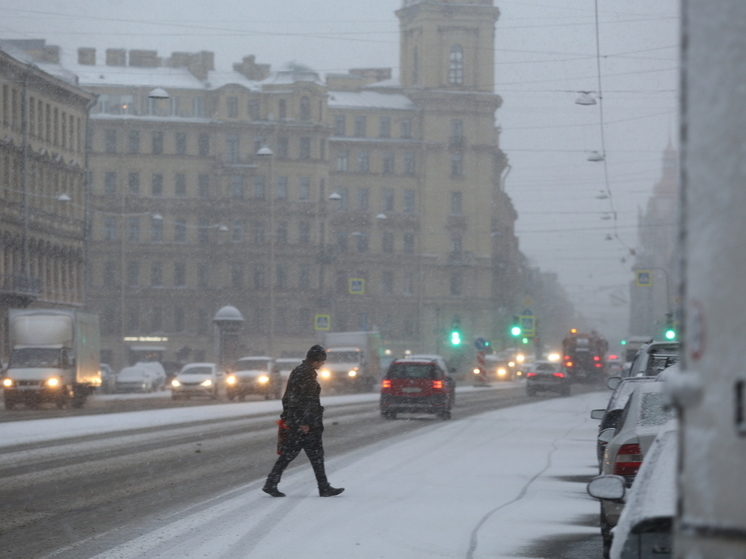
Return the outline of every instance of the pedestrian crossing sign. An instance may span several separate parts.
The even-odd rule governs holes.
[[[653,282],[652,276],[652,272],[649,270],[636,270],[636,286],[647,287],[652,286]]]
[[[320,330],[327,331],[331,329],[331,315],[322,314],[320,315],[315,315],[314,320],[314,326],[315,330]]]
[[[349,294],[365,294],[365,278],[349,278]]]

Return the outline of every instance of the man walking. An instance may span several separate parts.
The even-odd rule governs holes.
[[[320,386],[316,379],[318,370],[326,360],[326,352],[319,344],[310,348],[304,361],[291,372],[285,393],[282,399],[283,409],[281,417],[289,428],[287,440],[280,449],[281,453],[268,477],[262,490],[273,497],[282,497],[286,495],[277,489],[283,472],[290,462],[304,449],[314,470],[321,498],[335,496],[343,492],[345,488],[335,488],[330,485],[325,474],[322,434],[324,429],[322,418],[324,409],[320,403]]]

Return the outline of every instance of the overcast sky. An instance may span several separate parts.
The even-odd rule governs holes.
[[[616,232],[620,240],[604,240],[614,234],[613,220],[602,219],[611,202],[595,198],[606,187],[604,164],[586,161],[589,152],[602,150],[599,106],[575,105],[578,90],[598,92],[594,0],[495,0],[502,13],[497,25],[496,62],[496,91],[505,98],[497,120],[502,129],[501,145],[513,166],[505,183],[519,213],[517,228],[522,249],[535,265],[557,273],[578,309],[612,340],[627,335],[627,306],[614,306],[612,298],[628,298],[628,283],[632,276],[629,249],[638,246],[637,213],[645,204],[661,172],[661,154],[669,139],[677,141],[678,4],[677,0],[599,0],[601,68],[609,186],[617,215]],[[0,38],[43,38],[62,47],[64,59],[74,60],[78,46],[92,46],[100,50],[99,63],[106,48],[155,49],[164,57],[177,50],[214,50],[218,70],[227,70],[245,55],[256,54],[258,62],[275,66],[294,59],[323,72],[343,71],[352,67],[391,67],[398,71],[398,21],[394,14],[401,0],[272,0],[224,0],[218,3],[177,0],[0,0]]]

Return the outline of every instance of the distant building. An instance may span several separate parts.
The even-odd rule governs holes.
[[[458,322],[469,347],[476,336],[504,338],[518,293],[520,256],[513,226],[517,216],[500,180],[508,160],[500,148],[494,113],[502,104],[493,87],[495,23],[499,14],[491,0],[432,3],[407,0],[399,11],[401,42],[400,80],[387,68],[360,68],[322,78],[311,69],[295,63],[274,71],[248,56],[230,72],[217,72],[211,52],[175,53],[163,59],[155,51],[108,49],[102,61],[95,49],[81,48],[73,70],[82,85],[100,96],[92,113],[90,165],[92,183],[90,305],[101,314],[104,360],[116,366],[151,355],[165,361],[213,359],[212,317],[223,305],[233,305],[245,316],[242,351],[247,354],[293,355],[321,336],[328,315],[331,330],[379,329],[385,345],[395,355],[407,350],[449,352],[445,333]]]
[[[95,97],[77,85],[77,77],[59,66],[59,50],[55,47],[46,47],[43,41],[0,42],[0,356],[7,356],[7,309],[14,307],[80,307],[84,304],[85,154],[86,109]]]
[[[677,320],[675,315],[677,292],[677,250],[679,185],[677,153],[670,143],[663,153],[662,177],[655,186],[645,211],[638,217],[638,228],[641,248],[635,258],[633,271],[650,272],[651,285],[638,285],[637,276],[632,282],[630,288],[630,335],[648,335],[660,339],[666,326],[666,313],[672,313],[672,319]]]

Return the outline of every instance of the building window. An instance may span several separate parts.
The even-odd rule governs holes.
[[[392,152],[385,152],[383,155],[383,174],[391,174],[395,172],[395,154]]]
[[[287,199],[288,195],[288,176],[279,176],[277,179],[275,197],[278,199]]]
[[[227,106],[227,118],[238,118],[238,98],[235,96],[228,96],[226,100]]]
[[[116,310],[112,307],[106,307],[103,312],[101,318],[101,333],[105,335],[111,335],[116,334],[117,325],[116,324]],[[104,353],[107,350],[102,350],[102,360],[106,357]],[[110,358],[103,362],[111,362]]]
[[[256,175],[254,178],[254,198],[261,199],[266,199],[266,177],[263,175]]]
[[[126,271],[127,285],[130,287],[135,287],[139,286],[140,272],[140,263],[137,261],[128,261],[126,267]]]
[[[186,264],[183,262],[174,262],[174,285],[177,287],[184,287],[186,284]]]
[[[151,190],[152,196],[163,196],[163,175],[159,173],[154,173],[152,176]]]
[[[463,160],[463,155],[460,153],[451,153],[451,177],[462,177],[464,173]]]
[[[345,150],[340,150],[337,155],[337,171],[344,172],[348,171],[348,152]]]
[[[461,296],[463,293],[463,276],[461,272],[452,272],[450,279],[450,294],[453,296]]]
[[[198,287],[203,288],[207,288],[209,284],[209,265],[205,263],[199,263],[198,268],[197,280],[198,282]]]
[[[113,241],[117,239],[117,219],[113,217],[104,218],[104,241]]]
[[[265,221],[255,221],[252,225],[253,231],[253,235],[254,243],[258,245],[266,243],[266,236]]]
[[[187,151],[187,138],[186,133],[178,132],[175,136],[175,147],[177,155],[186,155]]]
[[[231,228],[231,242],[242,242],[244,239],[244,226],[243,222],[237,220],[233,222]]]
[[[140,217],[128,217],[128,223],[127,240],[133,242],[139,241],[140,231]]]
[[[140,328],[140,324],[139,307],[132,305],[127,308],[127,328],[129,333],[135,334],[139,332]]]
[[[163,239],[163,220],[159,219],[151,218],[151,240],[154,242],[161,242]]]
[[[394,277],[393,272],[389,271],[384,271],[382,274],[382,292],[385,294],[392,294],[394,291]]]
[[[311,137],[301,137],[300,140],[300,156],[299,154],[300,159],[306,160],[311,158]]]
[[[463,144],[464,138],[463,139],[464,131],[463,120],[459,119],[453,119],[451,122],[451,132],[450,143],[456,146],[460,146]]]
[[[311,194],[311,177],[300,177],[299,182],[299,200],[304,201],[310,200]]]
[[[354,122],[354,137],[366,137],[367,118],[364,116],[356,116]]]
[[[288,158],[289,154],[289,141],[288,137],[283,136],[278,138],[277,145],[277,152],[278,150],[277,156],[280,158]]]
[[[363,187],[358,189],[358,200],[357,209],[360,211],[369,211],[370,189],[367,187]]]
[[[264,136],[255,136],[254,139],[254,154],[255,154],[266,145],[265,138]]]
[[[116,265],[114,261],[107,261],[104,263],[103,278],[103,285],[106,287],[113,287],[116,281],[117,273]]]
[[[299,288],[304,289],[310,289],[311,266],[307,264],[301,264],[299,267]]]
[[[198,176],[198,194],[200,198],[209,198],[209,175],[202,174]]]
[[[107,129],[105,132],[105,153],[116,153],[116,130]],[[47,111],[47,120],[49,117],[49,111]],[[47,141],[49,141],[49,137],[47,137]],[[46,135],[49,136],[49,134]]]
[[[132,195],[138,195],[140,188],[140,177],[138,172],[132,172],[134,173],[129,173],[128,178],[128,183],[129,193]]]
[[[151,332],[161,332],[163,329],[163,307],[157,306],[152,308],[151,313]]]
[[[176,219],[174,225],[174,241],[178,243],[185,243],[187,234],[186,219]]]
[[[383,233],[382,251],[385,253],[394,253],[394,236],[393,232],[387,232],[389,231]]]
[[[449,67],[449,71],[448,76],[450,85],[463,85],[464,78],[463,57],[463,47],[457,44],[452,46],[450,50]]]
[[[244,287],[244,276],[245,270],[244,265],[240,264],[235,264],[231,266],[231,286],[234,288],[239,289]]]
[[[205,133],[200,133],[198,139],[198,152],[199,156],[209,156],[210,147],[209,144],[209,134]]]
[[[357,168],[358,172],[362,172],[366,173],[369,172],[369,151],[360,151],[358,154]]]
[[[231,175],[231,197],[235,199],[244,198],[244,177],[241,175]]]
[[[341,210],[346,211],[349,209],[349,187],[340,187],[335,190],[340,196],[338,208]]]
[[[152,139],[152,153],[158,155],[163,154],[163,150],[164,142],[163,132],[153,132]]]
[[[337,246],[337,250],[341,253],[347,252],[348,244],[348,236],[346,232],[341,231],[337,231],[336,234]]]
[[[413,189],[405,189],[404,192],[404,213],[414,213],[416,210],[415,202],[416,198],[416,191]]]
[[[459,191],[455,191],[451,193],[451,215],[462,215],[463,211],[463,193]]]
[[[403,155],[404,165],[404,173],[407,175],[415,175],[415,158],[414,153],[408,152]]]
[[[346,117],[343,115],[336,115],[334,119],[334,135],[337,136],[342,137],[346,135]]]
[[[412,120],[409,118],[405,118],[400,121],[401,138],[406,139],[412,139]]]
[[[174,307],[174,332],[182,332],[186,329],[185,324],[185,311],[183,307]]]
[[[405,233],[403,237],[403,249],[405,253],[409,254],[413,254],[415,251],[415,238],[414,234],[410,233]]]
[[[391,117],[380,117],[379,122],[379,137],[384,138],[390,138],[391,134]]]
[[[162,262],[152,262],[151,265],[151,287],[163,287],[163,267]]]
[[[175,196],[186,196],[186,175],[179,173],[175,175]]]
[[[192,110],[193,116],[198,117],[205,117],[204,103],[204,99],[200,97],[192,98]]]
[[[412,295],[414,292],[414,276],[411,274],[406,274],[403,280],[403,293],[406,295]]]
[[[355,236],[357,240],[357,253],[367,253],[369,250],[369,240],[367,235],[363,233],[358,232]]]
[[[209,327],[211,323],[208,314],[206,310],[201,308],[197,310],[197,333],[201,335],[207,334],[209,331]],[[199,350],[195,352],[195,362],[205,362],[204,351],[202,356],[198,355],[201,351]]]
[[[305,221],[301,221],[303,222],[299,222],[299,244],[306,245],[310,244],[311,238],[311,234],[310,223]]]
[[[209,243],[209,231],[210,227],[209,222],[206,218],[200,218],[198,222],[198,243],[205,244]]]
[[[139,131],[130,130],[128,133],[128,154],[138,154],[140,151],[140,136]]]
[[[229,163],[237,163],[239,159],[239,136],[234,134],[226,135],[226,142],[227,158]]]
[[[383,203],[382,208],[384,212],[394,212],[394,202],[395,198],[394,189],[390,188],[384,188],[382,192],[383,196]]]
[[[257,265],[254,269],[253,279],[254,289],[264,289],[266,285],[266,275],[263,267]]]
[[[286,245],[288,242],[288,222],[280,222],[277,227],[276,238],[276,245]]]
[[[300,100],[300,120],[307,121],[311,119],[311,106],[309,97],[303,95]]]
[[[250,99],[248,104],[248,108],[249,118],[255,121],[260,119],[260,104],[258,99]]]
[[[116,194],[117,186],[117,177],[115,172],[105,172],[104,190],[107,196],[112,196]]]
[[[285,99],[280,99],[279,102],[279,109],[278,111],[280,120],[285,120],[287,117],[287,103]]]
[[[279,263],[276,266],[276,287],[282,289],[287,288],[288,284],[288,279],[287,268],[285,264]]]

